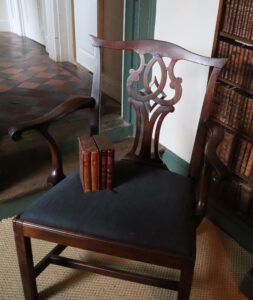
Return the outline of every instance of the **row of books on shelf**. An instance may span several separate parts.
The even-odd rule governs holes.
[[[253,50],[246,47],[235,44],[231,44],[225,41],[219,41],[218,50],[218,56],[220,57],[229,58],[227,63],[221,72],[221,78],[222,78],[236,84],[241,86],[242,88],[249,89],[253,91],[253,82],[252,78],[253,74],[253,67],[252,63],[253,59]]]
[[[210,184],[210,191],[211,199],[214,199],[220,203],[221,201],[224,206],[235,212],[237,215],[248,221],[253,221],[253,194],[249,187],[241,181],[233,180],[228,181],[215,181],[217,182],[212,181]]]
[[[108,138],[104,136],[95,135],[91,137],[83,137],[79,138],[79,151],[80,173],[80,178],[84,193],[85,192],[95,192],[99,190],[106,189],[111,189],[113,186],[114,155],[114,149],[113,145]]]
[[[226,86],[217,83],[215,92],[214,99],[212,114],[213,118],[218,121],[235,129],[240,131],[240,133],[244,134],[250,137],[253,137],[253,99],[242,94],[238,92],[233,88]]]
[[[253,174],[253,150],[252,143],[242,139],[238,139],[235,151],[236,155],[234,157],[234,170],[238,173],[246,177],[252,176]]]
[[[233,171],[240,176],[249,177],[253,176],[253,148],[252,143],[247,141],[243,139],[237,139],[235,143],[235,135],[229,132],[225,131],[223,140],[220,144],[217,149],[217,154],[223,163],[228,166],[229,162]]]
[[[221,160],[225,165],[229,165],[228,164],[230,160],[231,153],[234,137],[234,135],[226,131],[225,130],[224,135],[222,142],[219,145],[217,149],[217,154]]]
[[[225,1],[225,3],[226,7],[225,8],[225,14],[223,23],[222,27],[222,31],[231,34],[251,40],[253,40],[253,11],[252,0],[229,0]]]

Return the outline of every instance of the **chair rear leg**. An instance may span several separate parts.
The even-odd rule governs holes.
[[[25,237],[23,234],[22,229],[22,224],[17,223],[14,221],[13,225],[15,236],[16,247],[18,258],[21,276],[23,287],[24,295],[26,300],[33,300],[38,299],[38,295],[36,282],[36,278],[34,268],[32,252],[31,244],[31,240],[29,237]]]
[[[192,284],[194,269],[194,263],[190,263],[192,264],[187,264],[186,266],[182,268],[180,278],[179,288],[177,300],[188,300],[190,297],[191,288]]]

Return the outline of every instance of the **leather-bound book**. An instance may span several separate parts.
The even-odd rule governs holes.
[[[112,188],[112,177],[114,158],[113,160],[109,158],[109,164],[112,164],[108,166],[108,156],[109,151],[113,151],[113,159],[114,157],[114,146],[113,144],[108,137],[105,136],[95,135],[93,137],[96,144],[99,150],[100,156],[100,189],[111,188]],[[108,168],[109,166],[109,179],[108,176]],[[107,183],[108,179],[110,183],[108,185]]]
[[[106,185],[107,189],[112,189],[113,185],[113,175],[114,171],[113,173],[114,165],[114,149],[110,149],[108,150],[107,165],[107,178]]]
[[[99,156],[99,152],[96,146],[96,144],[95,146],[96,147],[95,149],[91,151],[91,184],[92,192],[95,192],[99,190]],[[94,145],[95,143],[94,141]]]
[[[107,172],[107,150],[101,150],[100,153],[100,189],[104,189],[106,188]]]
[[[91,192],[92,190],[92,180],[91,159],[91,153],[98,150],[97,149],[96,145],[92,137],[80,137],[79,139],[78,137],[79,143],[79,151],[80,171],[80,178],[81,182],[84,192]]]

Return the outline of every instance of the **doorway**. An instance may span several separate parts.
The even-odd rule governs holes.
[[[22,15],[22,19],[24,35],[29,38],[39,43],[40,44],[45,45],[44,25],[43,18],[43,0],[36,0],[38,1],[30,0],[21,0],[20,2],[21,8],[20,12]]]
[[[92,0],[88,0],[84,1],[80,0],[73,0],[74,6],[74,16],[76,55],[76,62],[92,72],[95,64],[94,59],[94,50],[90,42],[89,35],[91,34],[105,39],[114,40],[123,40],[123,34],[124,6],[124,0],[120,0],[116,1],[112,0],[100,0],[96,1]],[[121,101],[121,89],[122,67],[122,52],[113,52],[107,49],[103,52],[102,67],[102,91],[108,96],[120,103]]]

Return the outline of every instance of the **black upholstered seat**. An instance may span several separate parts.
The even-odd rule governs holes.
[[[195,241],[194,202],[195,204],[193,185],[190,179],[163,169],[157,169],[133,162],[124,160],[117,163],[115,167],[115,190],[104,190],[94,193],[83,193],[78,172],[73,173],[40,198],[33,206],[21,215],[22,219],[83,234],[92,235],[103,238],[144,246],[169,250],[178,254],[189,255],[194,249]]]

